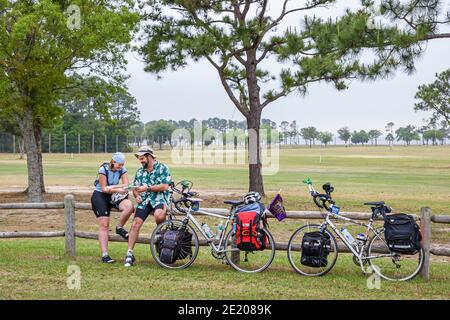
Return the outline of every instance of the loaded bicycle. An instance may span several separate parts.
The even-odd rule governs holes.
[[[291,265],[297,273],[307,276],[322,276],[326,274],[334,267],[338,257],[338,251],[346,247],[353,256],[353,262],[360,267],[364,274],[374,272],[384,279],[395,281],[405,281],[414,278],[420,271],[424,262],[424,252],[420,245],[420,234],[417,225],[411,217],[403,214],[395,215],[386,215],[393,210],[383,202],[367,202],[363,204],[371,207],[372,213],[368,223],[362,223],[339,214],[340,209],[330,194],[335,190],[329,182],[323,185],[324,193],[319,193],[314,189],[312,181],[309,177],[302,182],[307,184],[311,195],[314,202],[324,217],[323,224],[307,224],[297,229],[290,238],[288,245],[288,258]],[[365,232],[353,237],[346,228],[339,229],[331,219],[337,219],[344,222],[365,227]],[[374,221],[380,217],[384,218],[385,222],[383,227],[374,227]],[[338,244],[335,235],[341,240],[342,244]]]
[[[274,259],[275,251],[275,241],[266,226],[259,228],[258,234],[252,234],[256,238],[264,238],[264,246],[257,249],[244,247],[240,247],[237,237],[236,214],[240,206],[245,204],[243,200],[228,200],[223,202],[231,206],[228,215],[222,215],[200,210],[201,199],[197,198],[198,193],[191,191],[193,183],[189,181],[183,181],[175,185],[171,183],[172,199],[172,206],[167,221],[157,226],[152,234],[150,244],[152,256],[160,266],[170,269],[183,269],[189,267],[196,259],[199,251],[200,241],[196,229],[203,238],[205,243],[211,248],[211,253],[214,258],[224,261],[236,270],[241,272],[254,273],[263,271],[268,268]],[[202,224],[195,218],[199,214],[221,220],[222,229],[215,235],[206,223]],[[176,219],[175,213],[185,216],[181,219]]]

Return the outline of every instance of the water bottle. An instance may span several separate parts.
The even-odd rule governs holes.
[[[223,230],[224,230],[224,226],[222,221],[217,227],[217,231],[215,239],[218,240],[219,240]]]
[[[353,245],[355,243],[355,239],[353,237],[344,226],[342,229],[341,227],[341,232],[344,236],[349,242],[349,243]]]
[[[210,239],[215,237],[214,233],[212,231],[209,226],[205,223],[204,222],[201,226],[208,238]]]

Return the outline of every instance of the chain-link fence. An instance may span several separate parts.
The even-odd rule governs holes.
[[[132,152],[143,145],[148,145],[158,149],[170,146],[170,141],[166,140],[161,137],[153,137],[149,138],[130,136],[109,135],[81,134],[66,134],[61,135],[49,134],[44,134],[41,138],[41,147],[43,153],[103,153],[126,152]],[[19,153],[24,151],[22,138],[8,133],[0,133],[0,153]]]

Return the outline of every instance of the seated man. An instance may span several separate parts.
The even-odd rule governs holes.
[[[141,228],[145,220],[150,214],[154,215],[156,224],[160,224],[166,220],[166,215],[167,209],[170,203],[170,195],[169,186],[171,179],[169,168],[164,164],[158,162],[155,157],[151,148],[147,147],[141,147],[135,155],[139,160],[142,166],[137,172],[134,181],[134,186],[140,186],[133,190],[133,194],[138,204],[136,210],[132,226],[129,234],[128,249],[125,261],[125,267],[129,267],[133,265],[135,259],[133,254],[133,250]]]

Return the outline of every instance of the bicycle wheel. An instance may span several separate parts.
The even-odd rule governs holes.
[[[225,256],[228,263],[237,271],[248,273],[254,273],[261,272],[268,268],[274,259],[275,253],[275,243],[272,235],[265,227],[261,230],[266,233],[268,241],[268,246],[263,250],[259,251],[247,251],[241,250],[236,246],[236,242],[234,238],[235,232],[231,229],[225,238]]]
[[[323,266],[313,267],[303,264],[301,260],[302,254],[302,241],[305,233],[314,232],[320,231],[321,226],[319,225],[312,224],[303,226],[296,230],[291,237],[288,243],[288,249],[287,251],[288,259],[293,269],[298,273],[302,275],[309,276],[322,276],[329,272],[334,266],[336,262],[338,256],[337,243],[335,237],[327,230],[323,231],[328,235],[330,239],[330,244],[329,253],[326,259],[326,265]]]
[[[188,224],[186,226],[188,233],[192,234],[192,239],[189,244],[189,235],[188,240],[184,242],[180,250],[180,253],[177,258],[175,262],[171,264],[162,262],[160,258],[158,245],[160,240],[162,236],[166,231],[171,230],[175,231],[179,229],[183,225],[183,221],[172,219],[164,222],[157,226],[157,227],[153,232],[150,241],[150,245],[151,253],[155,261],[161,266],[168,269],[182,269],[186,268],[192,264],[196,258],[198,254],[199,248],[199,242],[198,237],[194,229]]]
[[[368,259],[371,270],[386,280],[397,281],[404,281],[412,279],[420,272],[424,262],[424,256],[422,247],[416,254],[405,254],[395,253],[390,251],[384,236],[384,230],[374,236],[369,243],[368,252]]]

